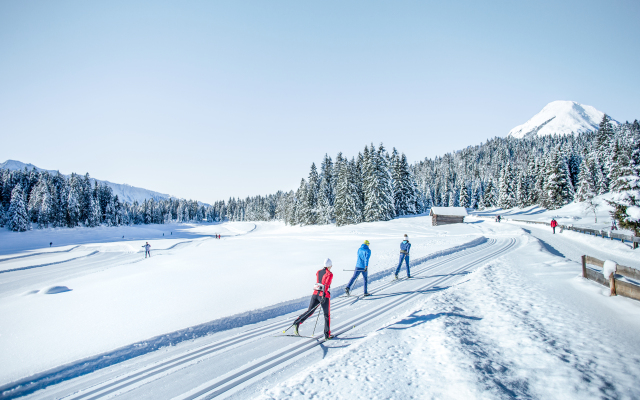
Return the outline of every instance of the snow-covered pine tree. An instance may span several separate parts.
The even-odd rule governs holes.
[[[514,179],[513,174],[510,163],[508,161],[505,166],[501,170],[499,182],[498,201],[498,206],[503,209],[509,209],[515,206],[515,194],[513,188],[513,183]]]
[[[523,173],[519,173],[518,176],[516,186],[516,192],[515,196],[516,198],[516,207],[523,208],[527,207],[528,194],[527,190],[526,183]]]
[[[565,203],[565,194],[567,190],[566,183],[565,169],[563,167],[563,163],[560,159],[557,151],[553,150],[550,154],[545,163],[545,184],[544,188],[545,194],[545,208],[552,210],[562,207]]]
[[[578,188],[576,192],[575,201],[582,202],[592,198],[596,195],[596,189],[593,176],[593,164],[594,162],[592,158],[586,158],[581,165],[578,180]]]
[[[12,231],[22,232],[30,230],[30,223],[27,211],[24,194],[22,189],[22,185],[18,182],[12,191],[10,204],[8,212],[8,229]]]
[[[620,227],[624,229],[629,229],[633,231],[635,236],[640,236],[640,141],[636,141],[631,152],[629,174],[626,176],[622,176],[618,179],[622,182],[617,186],[621,191],[616,193],[611,201],[607,202],[614,208],[610,215],[618,221]]]
[[[365,195],[364,218],[367,222],[391,220],[395,215],[395,208],[393,202],[393,195],[391,185],[391,180],[386,160],[384,154],[385,151],[382,143],[377,152],[373,144],[368,152],[368,158],[365,153],[365,180],[364,191]]]
[[[496,189],[492,179],[487,182],[484,192],[483,200],[482,201],[483,205],[483,209],[496,207],[497,201],[495,193]]]
[[[52,197],[50,193],[50,188],[49,184],[45,182],[42,186],[41,191],[39,195],[41,200],[38,212],[37,223],[40,228],[47,228],[52,221],[54,214],[54,210]]]
[[[466,185],[463,184],[459,190],[459,194],[460,192],[458,203],[460,207],[462,207],[469,208],[470,204],[470,199]]]
[[[618,141],[616,141],[613,148],[609,179],[610,185],[610,191],[619,193],[631,189],[629,183],[629,177],[634,175],[631,159],[631,151],[623,144]]]
[[[335,196],[334,209],[336,226],[341,226],[349,224],[349,219],[347,210],[349,201],[348,198],[350,194],[349,170],[345,164],[346,162],[342,157],[340,152],[336,158],[335,168],[335,172],[337,176],[336,197]]]

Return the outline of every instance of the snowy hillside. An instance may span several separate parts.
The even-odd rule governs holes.
[[[121,201],[132,203],[137,200],[140,203],[147,199],[153,199],[155,200],[168,199],[174,196],[153,191],[124,184],[113,183],[108,181],[99,180],[92,178],[92,184],[95,180],[101,184],[109,186],[113,190],[113,194],[118,196]],[[58,171],[41,169],[30,163],[26,164],[22,162],[14,160],[8,160],[0,164],[0,168],[12,170],[23,170],[26,168],[30,170],[35,168],[38,171],[43,171],[48,172],[51,174],[57,174]]]
[[[545,106],[539,113],[525,123],[515,127],[509,132],[508,136],[519,138],[536,135],[542,136],[556,134],[562,135],[597,130],[604,113],[591,106],[579,104],[573,101],[553,101]],[[618,125],[618,121],[612,120],[612,125]]]

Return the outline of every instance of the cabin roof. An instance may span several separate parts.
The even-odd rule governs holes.
[[[452,216],[468,216],[466,208],[462,207],[432,207],[429,214],[431,216],[435,215]]]

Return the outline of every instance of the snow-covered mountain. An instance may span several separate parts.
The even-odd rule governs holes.
[[[97,181],[102,185],[106,185],[110,187],[120,200],[132,203],[135,201],[141,202],[147,199],[159,200],[174,197],[169,195],[153,191],[124,184],[113,183],[108,181],[98,180],[91,178],[92,182]],[[12,170],[23,170],[26,168],[30,170],[35,168],[38,171],[48,172],[51,174],[57,174],[58,171],[39,168],[30,163],[26,164],[22,162],[14,160],[8,160],[0,164],[0,168]]]
[[[573,101],[553,101],[545,106],[539,113],[525,123],[515,127],[509,132],[508,136],[512,136],[516,138],[520,138],[537,135],[548,135],[557,134],[562,135],[597,130],[604,114],[591,106],[583,105]],[[617,125],[618,121],[612,120],[612,124]]]

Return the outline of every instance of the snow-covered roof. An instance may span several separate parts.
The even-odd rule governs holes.
[[[432,207],[429,215],[434,215],[434,214],[438,215],[459,216],[468,216],[466,209],[467,208],[461,207]]]

